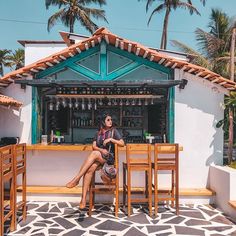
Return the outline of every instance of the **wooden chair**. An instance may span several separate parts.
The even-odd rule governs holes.
[[[113,179],[111,183],[111,185],[106,185],[102,182],[96,182],[96,173],[99,171],[95,171],[95,172],[92,179],[89,191],[89,216],[91,216],[92,212],[93,207],[94,209],[95,198],[95,194],[115,194],[115,216],[118,217],[119,201],[119,163],[118,148],[116,144],[115,146],[115,151],[114,156],[115,154],[115,159],[114,166],[117,170],[116,178]]]
[[[177,144],[164,144],[156,143],[154,147],[154,163],[152,163],[152,168],[154,171],[154,186],[153,184],[154,192],[154,203],[155,215],[157,215],[158,211],[158,203],[161,201],[171,201],[172,205],[173,206],[175,202],[176,213],[178,216],[179,212],[179,145]],[[158,189],[158,171],[171,171],[171,189],[163,192],[161,197],[158,196],[158,192],[159,194],[161,193]]]
[[[21,191],[22,195],[21,201],[17,202],[17,200],[16,199],[16,204],[15,219],[17,219],[17,213],[20,209],[22,210],[23,220],[24,222],[26,219],[27,214],[26,203],[26,144],[17,144],[15,145],[14,146],[14,171],[15,175],[16,191]],[[18,176],[22,177],[21,178],[21,184],[22,186],[19,190],[19,186],[17,184]]]
[[[150,217],[152,214],[152,181],[151,158],[151,145],[149,144],[127,144],[126,147],[126,162],[123,162],[123,207],[127,206],[126,205],[126,193],[127,195],[128,216],[130,216],[131,212],[131,203],[134,202],[148,202],[149,212]],[[131,199],[131,172],[133,171],[145,171],[145,198],[135,198]],[[127,176],[127,184],[126,181],[126,174]]]
[[[1,231],[1,235],[4,235],[4,223],[8,220],[10,220],[10,231],[14,231],[16,229],[15,218],[15,189],[14,168],[14,152],[13,145],[9,145],[4,147],[0,148],[0,170],[1,168],[0,177],[0,193],[1,191],[0,199],[1,197],[0,206],[0,217],[1,221],[0,225]],[[5,193],[4,184],[9,184],[10,190],[10,199],[8,202],[5,198]],[[6,210],[6,208],[8,212],[5,214],[4,210]]]

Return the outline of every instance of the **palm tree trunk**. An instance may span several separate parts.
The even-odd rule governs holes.
[[[72,17],[70,19],[70,33],[74,33],[74,21]]]
[[[160,49],[166,49],[167,43],[167,34],[168,22],[169,18],[170,10],[168,7],[166,10],[164,21],[162,34],[161,43]]]

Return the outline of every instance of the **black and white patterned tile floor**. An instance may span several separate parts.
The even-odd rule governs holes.
[[[119,213],[119,218],[115,218],[113,212],[113,207],[108,205],[96,205],[92,217],[88,217],[86,211],[80,211],[78,208],[78,203],[64,202],[28,202],[28,214],[26,222],[19,221],[16,231],[10,233],[7,223],[5,229],[5,235],[14,236],[21,235],[48,236],[71,236],[90,235],[107,236],[122,235],[129,236],[160,235],[164,236],[171,235],[203,235],[207,236],[230,235],[236,235],[236,224],[229,218],[217,209],[211,206],[201,205],[180,205],[180,215],[176,217],[174,209],[164,206],[159,206],[159,213],[157,217],[149,217],[147,210],[140,205],[133,206],[133,213],[131,217],[127,217],[121,210]]]

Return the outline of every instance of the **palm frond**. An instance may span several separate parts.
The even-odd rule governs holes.
[[[197,9],[196,7],[195,7],[191,4],[184,2],[178,1],[177,6],[176,5],[175,9],[180,8],[187,10],[189,10],[189,11],[191,15],[195,13],[198,15],[200,15],[200,13]]]
[[[101,6],[108,4],[106,2],[106,0],[79,0],[78,3],[82,5],[87,5],[92,3],[99,4]]]
[[[61,20],[66,13],[66,9],[62,9],[60,10],[51,16],[48,20],[47,30],[50,31],[51,28],[55,25],[58,20]]]
[[[148,20],[148,26],[154,14],[159,13],[165,10],[166,8],[166,4],[164,3],[160,5],[153,10]]]
[[[50,5],[51,6],[58,6],[60,8],[64,5],[66,5],[70,3],[72,1],[70,0],[45,0],[46,9],[48,9]]]
[[[175,47],[176,47],[181,51],[188,54],[193,55],[194,58],[192,62],[193,63],[197,65],[202,66],[206,68],[211,69],[211,65],[209,61],[203,56],[199,53],[190,47],[176,40],[171,40],[171,44]]]

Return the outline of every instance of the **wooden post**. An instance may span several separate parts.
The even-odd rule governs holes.
[[[229,165],[232,161],[233,149],[234,134],[233,136],[233,110],[230,106],[229,109],[229,139],[228,156],[228,163]],[[232,33],[231,43],[230,56],[230,78],[233,82],[234,81],[234,77],[235,59],[235,40],[236,28],[233,28]]]

